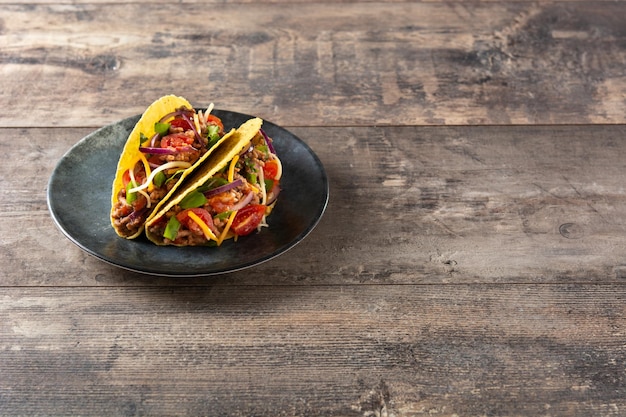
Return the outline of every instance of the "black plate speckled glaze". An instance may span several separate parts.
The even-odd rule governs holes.
[[[270,227],[236,241],[226,241],[219,247],[162,247],[154,245],[143,235],[133,241],[118,237],[110,223],[111,186],[120,154],[128,135],[141,115],[137,115],[104,127],[83,138],[61,158],[50,177],[47,192],[48,207],[55,223],[68,238],[86,252],[104,261],[125,269],[155,275],[179,277],[207,276],[239,270],[257,265],[278,256],[294,246],[309,234],[318,223],[327,205],[329,194],[328,180],[321,161],[306,144],[290,132],[265,120],[262,128],[270,136],[283,165],[283,176],[281,180],[281,194],[275,208],[268,219]],[[214,114],[221,118],[226,129],[237,127],[253,116],[228,111],[214,110]]]

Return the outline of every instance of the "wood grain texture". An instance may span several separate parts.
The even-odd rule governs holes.
[[[314,286],[304,287],[215,285],[200,288],[88,289],[4,289],[0,306],[0,395],[0,415],[175,415],[404,416],[441,415],[618,416],[626,405],[623,394],[626,387],[624,334],[626,289],[623,285],[502,285]]]
[[[287,126],[380,125],[625,123],[626,63],[625,9],[622,2],[575,2],[548,3],[508,2],[437,2],[348,4],[318,3],[308,4],[224,4],[214,8],[198,4],[65,4],[5,5],[0,20],[0,100],[7,104],[0,116],[0,127],[99,126],[139,112],[159,96],[171,93],[183,95],[200,107],[215,101],[217,107],[254,114]]]
[[[0,0],[0,143],[4,152],[0,175],[0,416],[172,416],[177,415],[322,417],[622,416],[626,407],[626,192],[624,181],[626,141],[626,1],[368,1],[310,2],[301,0],[223,1]],[[331,184],[330,204],[320,224],[302,243],[281,256],[252,269],[208,278],[182,279],[156,278],[118,269],[85,254],[57,230],[46,208],[46,183],[59,158],[78,141],[96,128],[142,112],[156,97],[171,93],[183,95],[193,103],[253,114],[286,127],[310,145],[323,162]],[[280,203],[289,204],[287,188]]]
[[[292,128],[293,132],[309,144],[324,163],[330,182],[331,194],[328,209],[316,230],[295,248],[280,257],[256,268],[254,275],[246,271],[229,275],[233,282],[273,284],[392,283],[597,282],[623,282],[626,272],[626,193],[623,183],[625,126],[591,126],[477,127]],[[0,208],[0,261],[5,267],[0,276],[0,285],[144,285],[155,281],[120,271],[82,253],[56,229],[46,210],[45,186],[56,160],[89,129],[3,129],[1,133],[11,144],[22,140],[23,146],[9,149],[9,157],[0,167],[3,184]],[[288,204],[289,193],[286,189],[280,204]],[[178,280],[164,280],[159,282],[173,284]],[[205,280],[182,280],[202,284]]]
[[[25,0],[19,2],[19,4],[30,5],[45,5],[74,4],[72,5],[93,4],[171,4],[171,2],[164,0],[134,0],[131,2],[120,0],[71,0],[67,1],[59,0]],[[214,7],[219,7],[225,4],[276,4],[286,6],[311,3],[311,0],[180,0],[175,4],[192,4],[199,3],[220,6],[211,6]],[[384,4],[405,3],[414,3],[416,0],[336,0],[332,3],[347,4],[357,4],[368,5],[373,3]],[[448,0],[418,0],[422,3],[443,3],[445,4],[452,3]],[[622,2],[625,0],[596,0],[596,3],[613,3]],[[499,3],[504,2],[501,0],[475,0],[479,3]],[[0,4],[13,4],[18,3],[14,0],[0,0]],[[590,0],[566,0],[569,2],[587,2]],[[535,3],[535,0],[517,0],[520,2]],[[457,1],[453,3],[460,3]]]

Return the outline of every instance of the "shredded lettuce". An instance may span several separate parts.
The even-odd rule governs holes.
[[[219,127],[215,125],[209,125],[207,128],[208,137],[207,135],[208,142],[207,147],[209,149],[215,145],[219,140],[220,139],[219,132]]]

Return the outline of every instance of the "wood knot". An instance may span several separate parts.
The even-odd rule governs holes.
[[[114,72],[119,69],[121,64],[119,59],[115,56],[111,55],[97,55],[93,57],[88,59],[83,63],[82,68],[86,72],[92,74],[98,74]]]
[[[564,237],[568,239],[579,239],[584,236],[584,232],[583,228],[579,225],[575,223],[564,223],[559,226],[559,233]]]

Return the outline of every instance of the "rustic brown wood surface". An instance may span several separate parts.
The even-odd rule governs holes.
[[[304,415],[309,416],[420,415],[619,415],[626,405],[623,393],[624,376],[623,309],[624,298],[622,285],[451,285],[435,286],[407,285],[253,286],[224,283],[220,278],[201,288],[180,287],[110,288],[9,288],[4,291],[1,311],[5,314],[2,355],[3,395],[0,410],[4,416],[15,410],[29,414],[138,415]]]
[[[184,416],[622,416],[626,411],[626,107],[626,2],[569,1],[397,2],[198,2],[0,1],[0,143],[7,154],[0,168],[0,415]],[[94,129],[140,112],[159,95],[178,93],[194,103],[254,114],[284,126],[310,145],[323,163],[330,182],[330,202],[321,223],[303,242],[279,257],[254,268],[218,276],[188,279],[155,277],[123,270],[88,255],[63,236],[47,212],[47,182],[61,156]]]
[[[311,3],[288,7],[283,4],[226,4],[214,7],[200,4],[13,5],[2,6],[0,54],[0,99],[5,105],[0,117],[0,126],[99,126],[140,112],[157,96],[178,91],[198,106],[212,102],[288,126],[381,125],[622,123],[626,120],[624,28],[626,13],[623,2],[589,2],[506,2],[476,3]],[[49,99],[64,100],[62,116]]]

